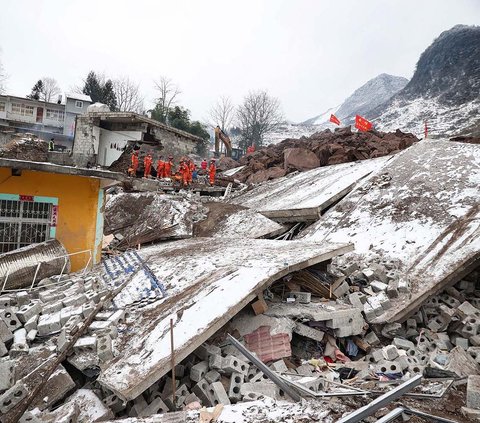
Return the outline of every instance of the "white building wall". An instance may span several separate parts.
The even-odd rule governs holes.
[[[119,158],[128,142],[129,141],[141,141],[142,137],[142,131],[111,131],[101,128],[100,129],[98,157],[98,164],[105,166],[110,166],[113,162]]]

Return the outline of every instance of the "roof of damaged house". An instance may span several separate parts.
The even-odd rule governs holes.
[[[367,179],[316,223],[305,230],[300,238],[324,242],[353,242],[356,250],[344,257],[347,263],[357,262],[366,267],[379,263],[386,263],[402,277],[409,281],[410,288],[404,295],[392,302],[393,306],[375,319],[374,323],[402,321],[426,300],[447,286],[459,280],[477,264],[480,257],[480,208],[479,197],[480,175],[480,146],[439,140],[421,142],[398,154],[379,171]]]
[[[193,140],[197,142],[203,142],[203,139],[187,132],[162,123],[153,119],[147,117],[133,112],[89,112],[81,117],[90,118],[98,118],[102,121],[109,122],[132,123],[145,123],[173,133],[179,136]]]
[[[281,241],[246,239],[197,238],[152,246],[139,251],[142,260],[147,263],[162,285],[163,297],[154,303],[139,310],[131,309],[137,316],[130,330],[119,335],[118,344],[120,355],[111,360],[101,373],[98,382],[122,398],[128,400],[135,398],[170,370],[170,321],[173,320],[175,360],[179,362],[201,345],[269,285],[290,273],[328,260],[337,255],[346,253],[352,249],[351,244],[333,244],[298,241]],[[128,292],[135,293],[135,286],[144,288],[148,278],[144,273],[137,273],[129,284],[121,298],[116,298],[125,306],[128,302]]]
[[[306,172],[294,173],[262,184],[231,199],[230,202],[252,208],[270,218],[280,221],[290,222],[310,220],[317,220],[322,211],[351,191],[362,178],[379,169],[392,157],[388,156],[379,158],[321,167]]]
[[[127,176],[118,172],[113,172],[106,170],[75,167],[55,164],[47,162],[39,162],[4,158],[0,158],[0,167],[23,170],[43,172],[59,174],[79,176],[88,177],[107,180],[126,181],[129,179]]]

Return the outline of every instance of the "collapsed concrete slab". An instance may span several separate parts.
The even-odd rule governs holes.
[[[178,196],[165,195],[151,192],[145,193],[124,193],[111,196],[106,203],[104,232],[106,235],[113,234],[121,236],[116,248],[126,248],[147,242],[171,239],[179,239],[191,237],[193,232],[193,217],[199,206],[195,201]]]
[[[204,204],[208,211],[207,218],[198,222],[194,226],[194,236],[205,237],[224,238],[260,238],[277,235],[286,231],[285,226],[273,221],[261,214],[247,208],[234,204],[228,204],[217,202],[213,202]]]
[[[364,267],[363,274],[368,281],[376,272],[373,267],[379,264],[394,272],[393,281],[397,285],[399,295],[391,300],[391,307],[369,321],[375,323],[403,321],[425,301],[449,285],[453,285],[476,266],[480,257],[480,208],[478,188],[480,184],[480,149],[478,145],[455,143],[436,140],[421,142],[400,153],[390,161],[376,174],[367,179],[331,210],[317,223],[306,229],[300,238],[327,242],[355,242],[355,252],[344,257],[343,266],[355,262]]]
[[[318,219],[322,211],[351,191],[357,182],[369,174],[381,168],[392,157],[383,157],[374,159],[323,167],[300,173],[295,173],[260,185],[231,199],[231,203],[240,204],[257,211],[270,218],[280,222],[314,221]]]
[[[322,244],[306,242],[241,239],[195,238],[150,247],[140,251],[142,257],[163,284],[166,295],[154,304],[144,307],[138,314],[128,331],[121,333],[115,343],[115,349],[121,353],[108,363],[101,373],[98,382],[122,398],[128,400],[134,399],[170,370],[170,320],[174,325],[174,337],[175,359],[178,363],[202,344],[251,301],[266,287],[280,278],[292,272],[328,260],[337,255],[346,253],[352,249],[351,244]]]

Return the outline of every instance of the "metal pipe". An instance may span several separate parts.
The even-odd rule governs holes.
[[[229,334],[228,333],[228,338],[233,345],[235,347],[249,360],[271,380],[295,401],[300,403],[301,399],[301,396],[281,379],[281,378],[256,357],[245,347],[236,339]]]
[[[404,407],[404,413],[409,414],[424,418],[425,419],[440,423],[460,423],[457,421],[455,421],[441,417],[434,415],[426,413],[420,411],[415,409],[411,409]]]
[[[402,407],[397,407],[384,416],[375,422],[378,423],[386,423],[394,420],[401,416],[405,411],[406,410]]]
[[[337,423],[357,423],[374,413],[381,408],[386,407],[391,402],[402,396],[404,394],[420,384],[422,379],[422,375],[417,375],[407,381],[374,400],[369,404],[340,419]]]
[[[37,276],[42,263],[43,262],[39,262],[37,266],[36,270],[34,274],[33,280],[30,288],[29,291],[31,291],[35,282]]]
[[[176,410],[175,397],[176,388],[175,371],[175,357],[174,340],[173,327],[174,329],[173,318],[171,318],[170,321],[170,329],[171,351],[171,356],[172,386],[172,402],[174,410],[175,411]]]

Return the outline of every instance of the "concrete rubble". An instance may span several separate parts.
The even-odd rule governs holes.
[[[5,423],[41,384],[20,421],[47,422],[82,422],[105,421],[144,422],[177,422],[336,421],[417,375],[422,375],[422,384],[376,413],[369,422],[384,416],[400,402],[402,406],[456,421],[473,421],[480,416],[480,283],[478,199],[480,152],[475,144],[421,141],[392,157],[338,165],[308,171],[269,182],[226,201],[150,193],[113,195],[106,219],[109,233],[120,234],[136,242],[111,244],[108,255],[101,264],[86,272],[45,278],[30,289],[3,292],[0,296],[0,422]],[[282,198],[271,210],[309,209],[308,199],[294,194],[308,178],[316,188],[309,191],[317,218],[299,214],[289,223],[304,224],[302,233],[265,217],[266,205]],[[161,240],[165,221],[190,213],[187,239],[169,233],[167,242],[120,252],[132,244]],[[166,203],[173,214],[155,221],[150,205]],[[275,382],[271,371],[303,398],[297,403]],[[248,359],[235,346],[229,333],[254,355]],[[155,224],[155,239],[148,239],[142,225]],[[257,239],[276,236],[288,230],[292,240]],[[47,370],[64,353],[64,357],[44,381]],[[132,201],[140,204],[144,214],[136,216]],[[175,220],[172,231],[183,230]]]

